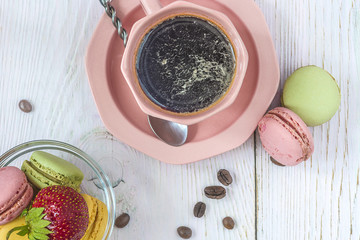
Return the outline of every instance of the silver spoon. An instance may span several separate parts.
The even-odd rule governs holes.
[[[152,130],[158,138],[162,140],[168,144],[174,146],[180,146],[184,144],[187,138],[188,128],[186,125],[179,124],[174,122],[168,121],[150,116],[148,116],[148,121],[150,126]],[[106,1],[100,0],[100,4],[101,3],[105,9],[108,16],[112,18],[113,25],[117,28],[117,32],[120,37],[124,42],[124,46],[126,46],[127,40],[128,35],[122,24],[120,19],[116,16],[116,12],[114,8],[110,3],[110,1]]]
[[[188,132],[188,126],[186,125],[181,124],[161,119],[148,115],[148,121],[151,128],[155,135],[160,139],[166,143],[172,146],[180,146],[184,144],[187,138]]]

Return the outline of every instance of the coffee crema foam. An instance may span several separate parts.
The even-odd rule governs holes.
[[[136,58],[136,71],[139,83],[145,94],[150,100],[162,108],[177,113],[189,113],[196,112],[209,107],[221,98],[228,90],[232,82],[235,70],[235,64],[236,60],[232,45],[225,34],[214,24],[201,18],[189,15],[182,15],[167,19],[156,26],[145,35],[139,47]]]

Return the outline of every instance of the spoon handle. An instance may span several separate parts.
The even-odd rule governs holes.
[[[107,14],[112,20],[112,22],[114,26],[117,30],[117,32],[120,37],[124,42],[124,46],[126,46],[128,36],[127,32],[123,27],[121,20],[117,17],[115,8],[110,4],[112,0],[99,0],[102,5],[105,9],[105,11]]]

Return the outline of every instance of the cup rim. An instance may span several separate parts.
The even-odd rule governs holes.
[[[103,188],[105,198],[104,201],[108,209],[108,220],[106,228],[102,239],[109,239],[112,233],[115,219],[116,204],[115,195],[109,178],[96,161],[86,153],[80,149],[70,144],[61,141],[53,140],[44,139],[40,140],[34,140],[25,142],[15,146],[8,150],[4,153],[0,155],[0,168],[7,166],[21,156],[25,154],[39,150],[56,150],[65,152],[70,154],[82,160],[88,164],[92,169],[97,176]]]
[[[229,18],[221,12],[191,3],[182,1],[176,1],[164,7],[158,11],[139,20],[135,23],[130,33],[130,39],[125,49],[121,64],[121,69],[125,79],[129,86],[137,103],[143,112],[149,115],[171,121],[187,125],[194,124],[207,118],[224,109],[232,104],[236,98],[240,90],[246,72],[248,61],[248,54],[245,46],[237,30]],[[153,27],[170,18],[177,15],[194,15],[211,22],[221,29],[230,41],[234,51],[236,60],[235,65],[235,69],[231,83],[229,87],[222,97],[210,105],[196,112],[190,113],[178,113],[164,109],[149,99],[144,92],[139,83],[135,69],[135,62],[139,47],[143,38]]]

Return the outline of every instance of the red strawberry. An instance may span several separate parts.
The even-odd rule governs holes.
[[[31,209],[26,213],[26,220],[27,226],[18,227],[17,229],[13,229],[9,234],[13,231],[17,231],[22,230],[17,235],[29,235],[29,239],[40,240],[44,239],[57,240],[61,239],[68,240],[80,240],[86,232],[89,221],[88,209],[85,199],[76,191],[69,187],[56,185],[44,188],[36,195]]]

